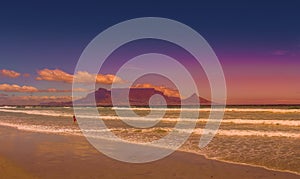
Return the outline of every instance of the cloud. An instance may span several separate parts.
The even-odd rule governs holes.
[[[68,92],[72,92],[72,89],[66,89],[64,90],[52,88],[49,88],[44,90],[42,89],[43,90],[38,90],[38,92],[51,92],[55,93]],[[74,89],[73,90],[73,91],[78,92],[84,92],[91,91],[83,88],[76,88]]]
[[[37,92],[50,92],[54,93],[67,92],[72,92],[72,91],[72,89],[64,89],[62,90],[53,88],[43,89],[39,89],[35,87],[31,86],[21,86],[14,84],[13,85],[7,84],[0,84],[0,91],[11,92],[32,92],[30,93]],[[81,88],[75,88],[73,91],[80,92],[84,92],[89,91],[89,90]]]
[[[26,78],[30,77],[31,75],[28,73],[24,73],[22,76]]]
[[[74,75],[75,81],[79,83],[88,83],[96,81],[96,83],[101,84],[112,84],[113,82],[118,83],[123,83],[124,81],[120,78],[114,75],[108,74],[105,75],[101,74],[91,74],[87,72],[83,71],[79,71],[78,73]]]
[[[17,72],[12,70],[2,69],[1,71],[0,69],[0,74],[7,77],[12,78],[16,78],[20,76],[21,74]]]
[[[137,84],[132,87],[133,88],[153,88],[158,91],[162,92],[165,95],[171,97],[180,97],[179,91],[177,90],[172,89],[165,86],[157,86],[152,84],[146,83],[144,84]]]
[[[42,69],[44,70],[40,70],[37,72],[39,76],[35,79],[37,80],[54,81],[56,81],[68,83],[72,83],[73,79],[73,75],[67,73],[61,70],[57,69],[53,70],[47,69]]]
[[[11,97],[0,98],[0,105],[38,105],[41,103],[58,102],[67,102],[72,100],[72,97],[70,96],[9,96]]]
[[[38,92],[38,89],[34,87],[30,86],[21,86],[13,84],[14,85],[6,84],[1,84],[0,87],[0,91],[11,92]]]
[[[59,69],[52,70],[48,69],[38,70],[38,74],[39,76],[35,79],[37,80],[54,81],[67,83],[71,83],[73,82],[73,78],[77,83],[88,83],[96,81],[96,83],[103,84],[112,84],[113,82],[118,83],[124,83],[124,80],[114,75],[110,74],[91,74],[85,71],[79,71],[77,74],[73,75],[67,73]]]

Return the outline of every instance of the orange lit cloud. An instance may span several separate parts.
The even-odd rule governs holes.
[[[36,88],[31,86],[21,86],[13,84],[14,85],[6,84],[1,84],[0,87],[0,91],[11,92],[37,92],[40,91]]]
[[[72,89],[60,90],[62,89],[48,88],[50,89],[40,90],[37,92],[51,92],[55,93],[64,92],[72,92]],[[73,91],[80,92],[84,92],[89,91],[89,90],[82,88],[77,88],[73,89]]]
[[[114,75],[108,74],[105,75],[101,74],[91,74],[87,72],[83,71],[79,71],[77,74],[73,75],[67,73],[61,70],[57,69],[53,70],[48,69],[38,70],[38,75],[39,75],[36,79],[36,80],[55,81],[68,83],[72,83],[74,78],[76,82],[81,83],[87,83],[96,81],[96,83],[103,84],[112,84],[113,82],[118,83],[123,83],[124,81],[120,78]]]
[[[47,69],[42,69],[44,70],[40,70],[37,72],[39,76],[35,79],[37,80],[54,81],[64,82],[68,83],[72,83],[73,79],[73,77],[72,75],[65,72],[61,70],[57,69],[53,70]]]
[[[36,87],[30,86],[21,86],[14,84],[13,85],[7,84],[0,84],[0,91],[11,92],[32,92],[30,93],[37,92],[51,92],[55,93],[62,92],[71,92],[72,90],[70,89],[62,90],[53,88],[45,89],[37,89]],[[80,92],[84,92],[88,90],[81,88],[80,88],[76,88],[72,91]]]
[[[17,72],[12,70],[2,69],[1,71],[0,69],[0,74],[7,77],[12,78],[16,78],[20,76],[21,74]]]
[[[6,97],[0,98],[0,105],[38,105],[41,103],[58,102],[67,102],[72,100],[72,97],[70,96],[8,96],[10,97]]]
[[[165,95],[171,97],[180,97],[180,95],[178,91],[179,90],[176,90],[169,88],[165,86],[157,86],[152,84],[146,83],[144,84],[137,84],[132,87],[135,88],[153,88],[158,91],[162,92]]]
[[[30,77],[30,74],[26,73],[25,72],[22,76],[26,78]]]
[[[78,73],[74,75],[76,82],[81,83],[88,83],[96,81],[96,83],[103,84],[112,84],[113,82],[118,83],[123,83],[123,80],[120,78],[114,75],[108,74],[105,75],[101,74],[91,74],[87,72],[83,71],[79,71]]]

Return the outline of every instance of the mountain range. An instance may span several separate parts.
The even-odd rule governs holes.
[[[187,98],[181,100],[179,97],[172,97],[164,95],[164,93],[153,88],[130,88],[129,95],[130,96],[126,95],[128,89],[123,88],[113,89],[113,92],[115,96],[115,100],[113,105],[111,95],[112,97],[112,91],[104,88],[100,88],[94,92],[90,93],[85,97],[74,101],[64,102],[60,102],[42,103],[39,105],[50,106],[72,106],[73,104],[79,106],[87,106],[92,105],[94,99],[96,102],[97,106],[123,106],[127,106],[129,99],[129,104],[132,106],[149,106],[149,102],[150,98],[154,95],[160,95],[165,99],[165,103],[169,106],[193,105],[197,105],[197,101],[200,101],[200,105],[211,105],[212,102],[204,98],[198,96],[194,94]],[[162,100],[158,98],[151,99],[152,105],[159,106],[163,104]]]
[[[172,97],[164,95],[162,92],[157,90],[153,88],[130,88],[129,95],[130,96],[126,95],[128,89],[122,88],[117,89],[113,89],[113,94],[116,95],[114,99],[116,99],[114,102],[114,106],[126,106],[128,99],[131,106],[149,106],[149,101],[152,95],[160,95],[164,98],[167,105],[169,106],[192,105],[196,105],[199,99],[201,105],[210,105],[211,101],[198,96],[194,94],[187,98],[182,100],[178,97]],[[99,88],[98,90],[94,92],[89,94],[85,97],[73,102],[77,105],[89,105],[93,103],[91,102],[95,99],[97,106],[112,106],[112,101],[111,97],[112,95],[112,91],[103,88]],[[163,104],[159,98],[151,98],[152,105],[156,105],[158,106]]]

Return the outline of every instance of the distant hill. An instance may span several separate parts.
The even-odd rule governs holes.
[[[123,89],[121,88],[119,89],[112,89],[115,91],[113,91],[116,96],[117,101],[115,101],[114,105],[123,106],[121,105],[125,105],[129,98],[129,100],[131,106],[148,106],[150,97],[156,94],[158,94],[164,97],[168,106],[180,106],[181,104],[181,99],[177,97],[170,97],[165,95],[161,92],[156,90],[153,88],[131,88],[129,93],[129,97],[126,94],[127,89]],[[103,88],[99,88],[98,90],[94,92],[89,94],[84,98],[75,101],[76,104],[81,105],[87,105],[91,104],[93,100],[95,100],[98,107],[99,106],[112,106],[111,93],[111,91]],[[183,104],[188,105],[193,105],[197,104],[197,100],[200,100],[200,103],[203,104],[209,105],[212,103],[209,100],[199,97],[195,94],[183,100]],[[161,101],[155,101],[154,99],[154,105],[161,105]]]
[[[165,95],[161,92],[156,90],[153,88],[131,88],[128,97],[126,94],[127,89],[121,88],[117,89],[113,89],[116,96],[116,101],[114,101],[114,106],[124,106],[129,98],[130,106],[149,106],[149,101],[151,97],[156,94],[161,95],[165,100],[168,106],[181,106],[181,99],[178,97],[170,97]],[[111,91],[103,88],[99,88],[98,90],[89,94],[85,97],[77,100],[74,103],[77,105],[87,106],[92,104],[92,101],[95,99],[97,106],[112,106]],[[188,98],[182,100],[182,105],[196,105],[199,99],[201,105],[210,105],[212,101],[196,96],[198,95],[194,94]],[[64,103],[54,103],[42,104],[40,105],[61,106],[71,106],[73,102],[66,102]],[[162,105],[162,102],[159,100],[153,100],[154,105],[158,105],[156,106]]]

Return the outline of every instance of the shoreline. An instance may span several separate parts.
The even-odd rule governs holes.
[[[300,176],[300,173],[294,172],[296,171],[287,170],[283,170],[270,168],[266,166],[251,164],[239,162],[237,162],[226,160],[215,158],[211,158],[207,156],[204,154],[199,153],[195,151],[189,150],[184,150],[179,148],[179,149],[176,150],[179,152],[181,152],[193,154],[203,157],[208,160],[211,160],[218,161],[230,164],[244,165],[245,166],[256,167],[265,169],[277,172],[283,172],[288,173],[295,174]],[[84,137],[84,135],[80,133],[76,134],[72,133],[56,133],[40,131],[32,131],[24,129],[19,129],[13,126],[6,126],[0,125],[0,127],[5,127],[10,128],[21,131],[32,133],[36,133],[53,135],[64,136],[70,136]]]
[[[265,166],[256,165],[252,164],[242,163],[230,161],[219,159],[214,158],[210,158],[204,155],[198,154],[199,155],[204,157],[209,160],[213,160],[222,162],[230,164],[242,165],[243,166],[255,167],[264,169],[276,172],[290,173],[291,174],[298,175],[300,178],[300,173],[294,172],[295,171],[286,170],[282,170],[269,168]],[[197,153],[195,152],[189,152],[192,153],[197,155]],[[184,150],[183,152],[185,152]]]
[[[97,106],[91,105],[80,105],[76,106],[70,105],[9,105],[1,104],[0,107],[2,108],[6,107],[11,108],[22,108],[31,107],[35,108],[42,107],[40,108],[55,107],[64,107],[68,108],[77,107],[127,107],[129,106],[115,105],[95,105]],[[267,104],[228,104],[227,103],[226,108],[239,107],[295,107],[290,109],[299,109],[300,105],[300,103],[283,104],[277,103],[272,104],[265,103]],[[200,108],[209,108],[212,106],[223,106],[225,105],[219,104],[212,104],[214,105],[208,104],[202,104],[201,103]],[[149,108],[150,110],[150,107],[146,105],[133,105],[129,107],[144,108]],[[169,108],[179,108],[182,106],[180,105],[168,105]],[[199,108],[199,106],[191,105],[183,105],[183,107],[194,107],[192,106]],[[156,105],[155,107],[161,107],[160,105]]]
[[[182,151],[177,151],[169,156],[158,161],[142,164],[132,164],[121,162],[111,159],[97,151],[88,143],[84,137],[76,136],[63,136],[55,134],[36,133],[32,132],[24,131],[9,127],[4,127],[0,126],[1,131],[0,141],[2,144],[7,143],[0,150],[0,158],[2,156],[9,161],[16,164],[33,176],[37,176],[41,178],[63,178],[66,173],[68,177],[79,176],[81,178],[97,176],[100,168],[101,177],[110,178],[119,178],[126,177],[137,178],[142,177],[141,172],[146,172],[145,176],[150,178],[159,177],[171,178],[178,175],[184,178],[186,177],[191,178],[202,176],[205,178],[225,178],[223,177],[233,178],[299,178],[299,175],[290,172],[273,170],[267,169],[260,166],[253,166],[246,164],[234,163],[207,158],[201,155]],[[81,163],[84,163],[86,168],[83,170],[83,174],[77,170],[82,171]],[[114,168],[117,168],[120,173],[116,173]],[[69,174],[62,171],[68,170]],[[167,171],[165,167],[171,167]],[[224,172],[228,175],[223,176]],[[40,172],[45,170],[49,172]],[[15,146],[13,147],[5,147],[7,146]],[[104,170],[107,174],[103,174]],[[63,167],[68,166],[68,169]],[[60,160],[62,157],[64,160]],[[229,171],[230,175],[227,174]],[[34,163],[29,163],[31,161]]]
[[[270,168],[266,166],[251,164],[247,163],[237,162],[226,160],[215,158],[211,158],[205,155],[206,154],[199,153],[195,151],[191,150],[184,150],[180,148],[176,150],[178,151],[176,152],[182,152],[192,154],[203,157],[208,160],[212,160],[226,163],[231,164],[242,165],[251,167],[255,167],[262,168],[268,170],[270,170],[276,172],[281,172],[299,175],[300,178],[300,173],[294,172],[296,171],[287,170],[283,170]],[[84,139],[84,135],[81,133],[76,134],[72,133],[56,133],[41,131],[32,131],[24,129],[19,129],[13,126],[4,126],[0,125],[0,127],[11,128],[20,131],[32,133],[37,133],[47,135],[67,136],[74,137],[83,137]]]

